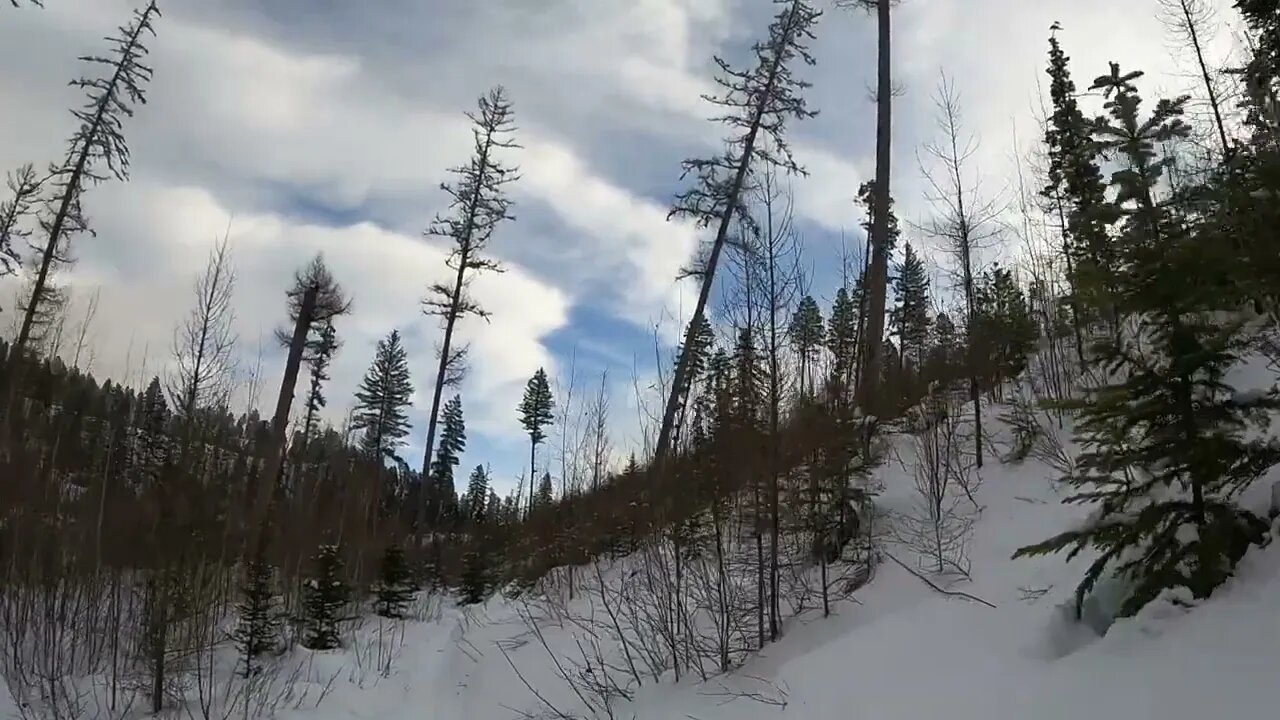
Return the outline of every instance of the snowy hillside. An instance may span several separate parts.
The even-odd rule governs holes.
[[[954,586],[995,606],[941,594],[887,557],[872,580],[824,621],[818,612],[789,623],[781,640],[734,672],[707,681],[646,678],[631,702],[617,700],[614,717],[654,719],[846,718],[988,720],[992,718],[1142,718],[1269,717],[1280,704],[1280,545],[1252,551],[1228,585],[1192,612],[1165,601],[1154,602],[1135,618],[1117,622],[1102,638],[1071,622],[1063,608],[1081,574],[1081,562],[1066,565],[1059,557],[1010,560],[1013,550],[1070,525],[1082,512],[1060,504],[1051,469],[1034,459],[1017,466],[989,462],[976,495],[982,509],[971,539],[972,581]],[[436,620],[408,623],[391,675],[357,686],[344,673],[320,707],[286,712],[288,718],[497,719],[527,717],[593,717],[557,673],[557,666],[525,620],[528,613],[548,615],[547,604],[511,602],[500,597],[473,609],[444,608]],[[590,636],[571,622],[544,617],[540,633],[565,668]],[[906,469],[891,460],[881,471],[886,493],[878,501],[885,511],[904,510],[914,499]],[[885,552],[913,567],[916,561],[908,549],[886,542]],[[350,654],[315,660],[333,672],[353,660]],[[565,605],[564,618],[586,611],[580,600]]]

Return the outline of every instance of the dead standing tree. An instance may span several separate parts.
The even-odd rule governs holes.
[[[466,348],[454,349],[453,336],[458,321],[464,316],[474,315],[487,319],[488,314],[469,294],[468,287],[473,276],[478,272],[503,270],[498,262],[481,255],[496,228],[503,220],[513,219],[509,212],[512,202],[505,194],[504,186],[518,179],[517,169],[503,165],[497,156],[500,151],[519,147],[510,137],[515,130],[512,106],[500,85],[479,99],[478,114],[467,113],[473,123],[474,153],[468,164],[451,170],[458,180],[453,184],[440,185],[450,198],[451,217],[437,216],[425,235],[447,238],[454,244],[445,263],[455,273],[452,284],[438,283],[432,285],[424,302],[424,313],[444,319],[444,331],[426,438],[423,473],[429,474],[443,390],[446,386],[458,384],[462,376]],[[424,530],[427,494],[423,493],[415,525],[419,534]]]
[[[295,274],[294,286],[288,292],[290,318],[293,322],[292,334],[280,338],[288,337],[288,352],[285,369],[270,427],[270,434],[264,455],[265,459],[250,513],[249,537],[252,541],[246,548],[256,547],[257,533],[261,532],[271,498],[282,471],[288,421],[299,373],[312,328],[328,324],[336,317],[350,311],[350,303],[324,263],[322,256],[317,255],[305,269]]]
[[[696,174],[696,186],[678,195],[670,216],[692,217],[699,227],[718,226],[704,264],[695,273],[700,277],[700,292],[682,347],[696,345],[695,335],[705,321],[705,311],[719,260],[734,218],[742,212],[742,194],[753,166],[759,163],[783,169],[787,173],[805,173],[792,156],[784,135],[786,118],[806,119],[817,114],[808,109],[801,92],[810,85],[794,76],[791,66],[797,59],[810,66],[815,62],[805,46],[821,13],[802,0],[775,0],[775,4],[784,6],[770,26],[768,40],[755,44],[756,67],[747,71],[736,70],[720,58],[714,58],[722,73],[715,81],[725,90],[720,96],[703,96],[708,102],[726,109],[726,114],[713,118],[736,131],[721,154],[709,159],[694,159],[683,162],[684,175]],[[681,351],[668,393],[655,449],[654,468],[662,467],[671,446],[673,427],[683,399],[688,396],[692,367],[690,353]]]
[[[964,140],[959,98],[950,79],[943,73],[935,99],[939,114],[938,123],[942,138],[925,146],[925,152],[932,160],[932,168],[921,161],[921,171],[929,187],[927,198],[937,214],[920,229],[943,245],[942,249],[953,257],[955,265],[953,270],[962,291],[965,305],[967,331],[970,335],[966,365],[975,425],[974,437],[976,466],[983,466],[983,436],[978,377],[972,337],[975,317],[975,253],[989,246],[998,236],[997,218],[1002,210],[995,201],[984,198],[978,181],[966,177],[966,170],[978,148],[977,141],[971,136]]]
[[[143,41],[148,34],[154,36],[153,22],[161,13],[153,0],[141,10],[135,10],[132,23],[120,27],[118,35],[106,38],[111,50],[107,56],[89,55],[80,58],[85,64],[105,66],[110,73],[101,77],[75,79],[71,84],[86,91],[86,105],[71,111],[79,125],[69,142],[68,153],[64,162],[51,168],[48,181],[55,190],[44,201],[40,227],[48,234],[43,247],[37,250],[39,261],[19,331],[10,353],[12,359],[0,436],[0,442],[7,442],[28,344],[46,294],[48,280],[55,261],[64,260],[66,247],[73,235],[88,229],[87,221],[81,211],[81,200],[86,184],[97,184],[112,176],[119,180],[128,179],[130,154],[122,131],[124,118],[132,116],[135,104],[145,104],[145,86],[154,72],[144,61],[149,51]]]

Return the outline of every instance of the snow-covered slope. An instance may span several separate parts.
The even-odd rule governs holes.
[[[829,618],[803,617],[788,624],[783,638],[733,673],[707,681],[646,682],[631,701],[617,701],[614,717],[653,719],[850,718],[920,720],[945,717],[949,720],[1123,718],[1275,717],[1280,704],[1280,544],[1252,551],[1233,581],[1193,611],[1159,600],[1135,618],[1117,622],[1102,638],[1069,621],[1060,604],[1070,598],[1082,568],[1056,557],[1010,560],[1014,549],[1067,527],[1082,511],[1060,505],[1049,468],[1031,459],[1020,466],[989,462],[976,495],[982,511],[971,542],[972,581],[956,587],[996,606],[942,595],[893,561],[882,563],[873,581]],[[591,717],[557,674],[555,663],[522,618],[524,606],[499,598],[469,612],[446,608],[436,621],[410,624],[392,674],[364,690],[347,683],[336,687],[320,709],[291,712],[290,718],[482,719],[529,717]],[[906,508],[912,485],[903,468],[892,464],[883,469],[886,492],[879,502],[888,509]],[[568,653],[582,636],[571,623],[542,625],[548,647]],[[906,549],[888,545],[888,551],[908,565],[913,562]]]

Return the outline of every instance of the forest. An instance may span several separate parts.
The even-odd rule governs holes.
[[[567,382],[539,368],[509,415],[527,437],[528,466],[510,492],[483,462],[467,468],[467,347],[458,330],[490,319],[471,284],[504,271],[489,242],[518,224],[510,190],[521,181],[519,105],[502,85],[484,89],[469,109],[471,152],[443,186],[448,204],[427,210],[422,235],[447,250],[445,281],[421,288],[421,324],[437,343],[430,376],[417,376],[400,329],[382,338],[353,397],[335,397],[329,371],[355,298],[323,255],[297,258],[290,291],[269,312],[283,376],[252,376],[262,407],[238,401],[235,249],[225,238],[211,250],[162,368],[139,387],[86,370],[86,329],[66,312],[73,248],[94,233],[81,201],[103,185],[129,182],[129,133],[163,67],[147,46],[166,27],[159,0],[147,1],[81,60],[74,130],[61,156],[11,169],[0,215],[0,273],[21,290],[3,309],[13,329],[0,340],[0,672],[22,718],[125,718],[143,714],[263,718],[303,701],[285,691],[288,654],[352,647],[373,622],[411,620],[433,603],[468,606],[549,595],[594,597],[596,636],[626,650],[624,663],[586,647],[563,674],[600,719],[639,685],[726,673],[783,636],[791,619],[846,603],[910,547],[916,576],[941,592],[962,594],[984,468],[1036,458],[1060,470],[1066,503],[1092,507],[1088,522],[1017,550],[1018,557],[1059,554],[1089,559],[1072,595],[1078,614],[1096,587],[1120,577],[1126,589],[1117,617],[1132,616],[1173,589],[1202,600],[1226,582],[1248,550],[1271,542],[1273,520],[1241,500],[1280,462],[1280,438],[1267,431],[1280,391],[1237,392],[1229,376],[1242,361],[1263,357],[1280,378],[1280,1],[1237,0],[1231,9],[1246,41],[1239,61],[1220,66],[1200,42],[1213,18],[1209,0],[1151,0],[1198,74],[1193,94],[1160,97],[1136,67],[1079,67],[1071,62],[1072,27],[1045,28],[1039,139],[1001,197],[973,179],[976,153],[961,97],[945,73],[935,92],[934,140],[918,150],[929,218],[900,221],[890,189],[893,169],[893,0],[772,0],[773,18],[743,58],[716,59],[715,93],[702,99],[724,141],[716,153],[672,165],[670,217],[695,223],[701,243],[680,274],[697,289],[639,438],[612,436],[606,379]],[[830,301],[816,289],[794,211],[806,174],[787,133],[820,111],[806,102],[814,36],[838,12],[876,27],[874,177],[847,191],[857,242],[845,251]],[[909,513],[882,512],[877,468],[907,466],[918,502]],[[429,405],[423,457],[406,455],[416,397]],[[59,1],[14,0],[0,11],[4,23]],[[379,644],[372,662],[389,674],[394,657]],[[1065,427],[1075,453],[1051,439]]]

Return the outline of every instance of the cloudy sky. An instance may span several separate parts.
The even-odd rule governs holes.
[[[355,301],[354,312],[338,325],[343,342],[329,393],[332,420],[339,423],[379,338],[398,328],[407,341],[416,385],[413,436],[402,454],[418,467],[440,331],[419,305],[427,285],[442,274],[445,248],[420,234],[444,202],[438,185],[471,149],[464,112],[491,86],[504,84],[514,102],[522,149],[508,156],[523,172],[513,191],[518,219],[498,229],[491,248],[508,272],[477,279],[474,289],[493,322],[467,321],[460,334],[471,344],[471,371],[462,390],[471,443],[463,464],[491,463],[500,482],[517,478],[527,451],[514,408],[528,376],[541,365],[566,382],[572,367],[581,386],[596,386],[605,370],[620,446],[637,433],[636,390],[654,382],[656,341],[667,346],[691,303],[673,279],[699,238],[697,230],[665,218],[683,158],[714,152],[720,135],[699,95],[710,88],[712,54],[739,59],[774,11],[767,0],[163,0],[151,57],[156,72],[147,103],[125,127],[133,154],[132,180],[94,188],[85,200],[96,234],[75,244],[73,321],[96,289],[101,303],[91,330],[94,374],[140,383],[169,365],[172,330],[190,303],[191,286],[216,238],[228,228],[239,278],[236,301],[242,371],[250,369],[264,346],[264,401],[278,384],[283,358],[268,336],[285,318],[283,294],[294,270],[320,250]],[[902,95],[895,106],[895,196],[906,220],[926,219],[916,150],[936,135],[931,94],[944,67],[961,93],[966,125],[983,143],[973,168],[996,194],[1005,186],[1017,140],[1030,146],[1049,25],[1060,20],[1079,82],[1105,71],[1108,60],[1148,71],[1152,90],[1186,87],[1155,15],[1157,0],[905,0],[895,13],[895,64]],[[826,10],[812,48],[819,65],[802,71],[817,118],[792,127],[793,148],[810,175],[794,181],[798,230],[823,303],[831,296],[843,236],[853,248],[860,244],[859,215],[850,198],[873,168],[874,115],[868,92],[874,75],[874,27],[869,17],[814,1]],[[67,81],[81,73],[75,57],[104,48],[100,38],[126,19],[136,0],[45,0],[46,9],[0,7],[0,169],[57,159],[74,124],[66,109],[81,102]],[[0,328],[12,325],[12,303],[5,291]],[[1225,29],[1212,46],[1220,57],[1232,47]],[[1236,21],[1223,0],[1222,21]]]

